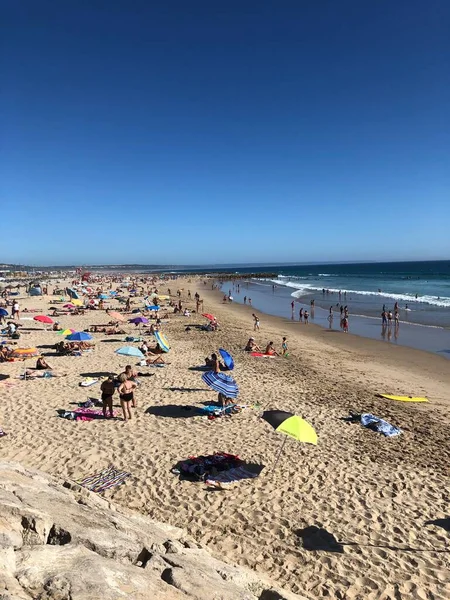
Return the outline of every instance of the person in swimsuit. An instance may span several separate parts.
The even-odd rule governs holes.
[[[244,350],[250,352],[261,352],[261,349],[257,345],[253,337],[250,337]]]
[[[275,349],[272,341],[270,341],[267,345],[266,347],[265,354],[268,355],[278,356],[278,354]]]
[[[118,389],[119,393],[120,401],[124,417],[124,421],[130,420],[132,417],[130,409],[130,403],[135,409],[136,405],[136,402],[134,394],[134,391],[136,387],[136,383],[130,380],[126,379],[120,384]]]
[[[288,348],[287,339],[288,338],[284,337],[282,339],[282,356],[287,357],[288,355]]]
[[[110,418],[113,418],[113,396],[115,392],[114,378],[111,374],[101,385],[101,389],[102,395],[101,394],[103,415],[105,419],[107,416],[107,409],[109,409],[109,414]]]
[[[36,370],[52,370],[52,367],[47,363],[43,357],[39,357],[37,360],[36,365]]]

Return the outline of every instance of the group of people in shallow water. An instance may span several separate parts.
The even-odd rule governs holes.
[[[382,326],[391,326],[394,319],[395,326],[398,327],[399,325],[399,307],[397,301],[394,306],[394,316],[391,310],[387,309],[383,303],[383,307],[381,315],[382,321]]]

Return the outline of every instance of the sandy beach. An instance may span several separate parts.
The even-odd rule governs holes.
[[[283,587],[313,600],[320,598],[359,600],[445,600],[450,597],[449,508],[450,441],[449,430],[450,378],[447,359],[427,352],[342,334],[261,314],[261,330],[253,334],[252,307],[222,303],[222,294],[198,281],[178,281],[169,286],[184,288],[183,303],[194,310],[196,304],[185,296],[188,289],[204,298],[203,310],[215,314],[221,327],[216,333],[195,328],[206,320],[199,315],[171,315],[163,330],[172,346],[164,368],[138,367],[153,376],[141,378],[132,421],[125,423],[119,420],[70,421],[57,416],[57,409],[69,410],[89,397],[100,398],[100,384],[80,388],[83,377],[122,371],[131,361],[114,353],[124,342],[125,335],[94,334],[95,350],[80,357],[54,356],[50,347],[62,338],[32,320],[21,320],[24,330],[19,347],[40,346],[51,366],[65,376],[24,381],[17,378],[25,363],[1,363],[0,373],[10,378],[1,380],[0,426],[8,435],[0,439],[0,457],[76,481],[111,464],[132,474],[125,484],[104,493],[105,497],[160,521],[183,527],[217,557],[267,574]],[[170,470],[180,459],[219,451],[228,452],[265,467],[257,479],[241,481],[224,490],[209,490],[205,484],[179,480]],[[218,396],[203,383],[200,372],[189,369],[203,364],[205,356],[225,347],[233,356],[237,367],[232,374],[240,386],[239,400],[251,407],[228,418],[211,420],[183,407],[199,407]],[[276,469],[272,468],[284,438],[259,417],[263,410],[280,409],[302,416],[317,430],[318,446],[302,444],[288,438]],[[352,411],[373,413],[403,430],[401,436],[390,438],[343,419]],[[259,360],[242,351],[251,334],[262,348],[271,339],[279,350],[283,335],[288,337],[289,357]],[[62,326],[82,330],[94,323],[108,323],[108,316],[100,310],[83,315],[58,317]],[[426,396],[430,403],[401,403],[377,397],[377,393]],[[47,315],[52,297],[20,298],[21,308],[37,308]],[[135,334],[135,326],[125,325],[126,330]]]

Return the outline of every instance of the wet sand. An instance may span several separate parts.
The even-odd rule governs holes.
[[[411,322],[415,313],[400,309],[400,323],[398,328],[393,324],[389,327],[382,327],[380,315],[373,316],[354,314],[355,306],[349,298],[348,303],[350,311],[349,326],[349,334],[356,335],[382,341],[389,345],[397,346],[406,346],[438,354],[446,358],[450,358],[450,329],[448,328]],[[278,286],[273,294],[270,285],[257,282],[242,282],[240,286],[240,292],[232,291],[235,303],[243,303],[244,296],[251,297],[253,307],[265,313],[298,321],[300,308],[307,309],[310,313],[310,322],[319,325],[324,328],[340,332],[340,317],[337,294],[329,297],[327,309],[317,305],[312,313],[310,303],[311,298],[292,298],[292,288]],[[226,294],[231,288],[232,282],[227,281],[222,284],[222,289]],[[328,320],[329,312],[329,306],[333,306],[333,319],[331,324]],[[294,314],[292,314],[291,303],[294,299],[295,303]],[[347,300],[342,297],[342,305],[347,304]],[[317,303],[324,303],[323,299],[319,298]]]

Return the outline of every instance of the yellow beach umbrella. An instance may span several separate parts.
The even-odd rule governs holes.
[[[300,417],[289,412],[277,410],[272,410],[263,412],[262,418],[268,422],[275,430],[295,439],[300,442],[317,445],[318,439],[317,433],[309,423]],[[285,444],[287,438],[285,438],[279,452],[273,468],[275,469]]]

